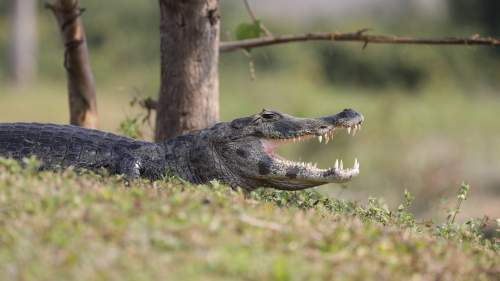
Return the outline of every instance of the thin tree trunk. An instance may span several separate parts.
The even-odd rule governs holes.
[[[16,86],[22,86],[31,83],[35,77],[36,67],[36,42],[37,38],[36,25],[36,0],[11,0],[11,17],[12,35],[10,61],[10,73],[12,80]]]
[[[169,0],[159,0],[160,8],[161,68],[161,81],[156,124],[156,132],[155,137],[158,141],[173,137],[190,131],[207,127],[217,122],[219,114],[218,72],[219,40],[219,0],[189,0],[185,1]]]
[[[80,8],[78,0],[55,0],[52,4],[48,4],[47,7],[52,10],[57,20],[60,30],[65,49],[64,58],[64,65],[67,75],[69,97],[70,119],[71,124],[89,128],[98,128],[98,122],[95,83],[90,64],[84,29],[80,16],[84,10]]]

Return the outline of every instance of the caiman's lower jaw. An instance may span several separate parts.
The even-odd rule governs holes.
[[[360,165],[356,157],[352,168],[344,168],[343,160],[336,159],[333,167],[323,169],[317,167],[317,163],[301,162],[296,162],[288,160],[276,154],[274,150],[279,145],[292,142],[298,142],[313,138],[317,138],[320,143],[328,143],[331,138],[335,135],[336,131],[342,128],[347,130],[347,133],[354,136],[361,128],[361,124],[349,126],[344,126],[333,128],[319,134],[305,134],[289,138],[274,138],[260,139],[265,153],[273,160],[272,166],[275,170],[275,176],[280,176],[280,178],[287,178],[292,181],[308,182],[312,184],[335,183],[340,183],[349,181],[354,177],[358,175],[360,170]]]

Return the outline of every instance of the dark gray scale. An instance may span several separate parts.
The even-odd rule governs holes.
[[[20,160],[26,157],[35,156],[43,163],[41,169],[53,169],[71,167],[82,168],[92,170],[106,169],[113,174],[123,174],[130,178],[144,177],[158,180],[163,175],[165,162],[162,148],[159,144],[143,142],[109,133],[67,125],[62,126],[58,125],[27,123],[14,123],[12,124],[0,124],[0,156]]]

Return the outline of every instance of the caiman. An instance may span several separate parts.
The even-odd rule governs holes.
[[[327,142],[338,129],[345,129],[350,134],[359,130],[364,119],[362,115],[351,109],[346,109],[335,115],[318,118],[300,118],[275,111],[265,109],[260,113],[226,122],[219,123],[209,128],[195,131],[158,143],[141,141],[105,132],[68,125],[61,125],[30,123],[0,123],[0,156],[20,160],[34,155],[41,163],[40,170],[57,170],[72,166],[76,169],[97,170],[105,169],[112,174],[122,174],[128,179],[145,178],[153,180],[159,179],[169,174],[173,174],[187,181],[197,184],[203,184],[216,180],[234,187],[240,187],[249,192],[260,187],[269,187],[285,190],[298,190],[330,183],[344,183],[359,174],[359,162],[355,159],[353,167],[344,169],[343,162],[336,160],[334,166],[326,169],[319,168],[314,164],[289,161],[276,154],[274,149],[280,144],[316,138],[321,142]]]

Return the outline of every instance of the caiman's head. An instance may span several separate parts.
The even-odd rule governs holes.
[[[222,177],[225,181],[234,186],[240,186],[248,190],[252,190],[258,187],[270,187],[287,190],[296,190],[320,185],[328,183],[341,183],[346,182],[359,174],[359,163],[355,158],[353,168],[344,168],[342,161],[336,160],[333,167],[322,169],[313,164],[309,163],[294,162],[283,158],[275,153],[275,148],[281,144],[315,138],[322,142],[327,143],[339,129],[346,129],[348,134],[355,133],[359,130],[364,119],[362,115],[351,109],[346,109],[339,113],[331,116],[319,118],[299,118],[270,110],[265,110],[252,116],[236,119],[229,123],[224,123],[217,125],[219,134],[211,141],[216,149],[219,161],[228,172]]]

